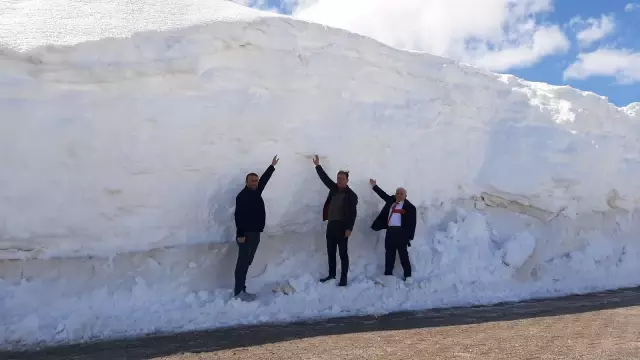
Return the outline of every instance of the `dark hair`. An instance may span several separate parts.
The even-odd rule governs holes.
[[[349,179],[349,171],[344,170],[340,170],[338,173],[338,175],[342,174],[345,175],[346,178]]]
[[[257,174],[252,172],[252,173],[247,174],[245,178],[246,183],[247,182],[249,177],[251,176],[260,177]]]

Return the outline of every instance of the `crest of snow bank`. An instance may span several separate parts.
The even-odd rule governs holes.
[[[138,31],[166,31],[184,28],[195,25],[217,21],[249,21],[259,18],[279,15],[244,7],[229,1],[219,0],[113,0],[106,1],[96,0],[46,0],[44,1],[10,1],[0,2],[0,43],[14,50],[25,51],[41,46],[50,45],[73,45],[83,42],[111,38],[128,38]]]
[[[320,209],[325,193],[311,165],[310,155],[318,152],[329,173],[344,167],[352,171],[351,185],[361,196],[359,225],[364,231],[379,205],[367,184],[372,176],[387,190],[404,184],[413,202],[424,208],[478,195],[484,191],[567,216],[619,207],[633,208],[639,196],[640,150],[638,122],[602,98],[568,88],[535,84],[474,69],[438,57],[400,51],[351,33],[281,17],[257,17],[249,21],[197,21],[177,23],[174,16],[151,23],[145,33],[135,26],[120,37],[84,42],[70,35],[72,47],[44,47],[0,56],[0,153],[0,198],[0,238],[5,249],[45,248],[62,254],[122,251],[196,242],[229,241],[233,236],[233,200],[247,172],[265,169],[272,155],[278,153],[282,160],[265,194],[269,214],[267,231],[273,233],[303,233],[320,229]],[[117,36],[106,31],[95,38]],[[138,12],[128,12],[139,25]],[[237,5],[226,3],[230,15]],[[60,29],[74,35],[78,29]]]

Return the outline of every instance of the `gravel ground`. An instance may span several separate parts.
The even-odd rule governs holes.
[[[19,353],[0,352],[0,359],[135,359],[191,360],[200,359],[271,359],[275,360],[296,359],[502,359],[640,359],[640,287],[586,295],[481,307],[444,309],[427,311],[398,313],[381,316],[353,317],[279,325],[265,325],[231,328],[171,335],[58,347]]]

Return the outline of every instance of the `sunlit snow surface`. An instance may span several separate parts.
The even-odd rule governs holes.
[[[594,94],[489,73],[433,56],[399,51],[354,34],[251,10],[221,1],[41,1],[11,1],[0,4],[0,136],[0,259],[0,343],[6,347],[270,321],[495,302],[640,284],[638,204],[640,179],[637,103],[621,109]],[[327,192],[314,172],[310,156],[316,152],[330,175],[343,168],[351,170],[351,186],[360,196],[358,221],[350,245],[351,264],[349,288],[316,282],[327,270],[321,207]],[[268,213],[266,231],[249,275],[249,291],[261,292],[258,303],[243,303],[230,299],[236,248],[233,242],[233,201],[248,171],[262,172],[276,153],[282,159],[264,194]],[[378,286],[371,280],[383,271],[383,233],[374,233],[368,228],[382,204],[367,184],[371,176],[388,192],[404,185],[419,210],[419,224],[411,251],[415,281]],[[271,292],[277,282],[288,282],[296,289],[293,295]]]

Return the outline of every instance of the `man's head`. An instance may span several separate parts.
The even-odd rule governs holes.
[[[258,186],[259,180],[259,176],[255,173],[250,173],[246,175],[246,186],[251,190],[256,190]]]
[[[346,188],[349,180],[349,172],[344,170],[340,170],[337,175],[337,183],[338,187],[342,189]]]
[[[397,202],[400,202],[405,200],[407,195],[407,190],[402,187],[400,187],[396,189],[395,197]]]

